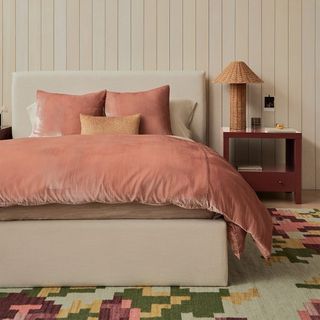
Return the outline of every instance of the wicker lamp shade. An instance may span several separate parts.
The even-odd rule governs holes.
[[[262,83],[263,81],[249,68],[247,64],[241,61],[234,61],[227,66],[223,71],[214,81],[216,83],[230,84],[230,130],[246,130],[246,83]]]

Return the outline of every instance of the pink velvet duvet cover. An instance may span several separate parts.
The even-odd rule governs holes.
[[[189,209],[198,208],[217,212],[222,214],[228,225],[228,236],[234,254],[239,256],[243,250],[246,233],[250,233],[264,258],[270,256],[271,244],[272,222],[268,213],[253,191],[233,167],[212,150],[201,144],[176,138],[171,136],[155,135],[94,135],[90,136],[72,135],[59,137],[31,138],[1,141],[0,174],[0,207],[16,205],[36,205],[52,203],[75,204],[95,202],[108,203],[120,203],[135,202],[158,205],[171,204]]]

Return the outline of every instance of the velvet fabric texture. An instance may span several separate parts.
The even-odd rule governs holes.
[[[37,92],[37,117],[36,126],[33,131],[32,136],[55,136],[76,134],[80,134],[81,130],[80,121],[80,114],[83,114],[95,116],[102,116],[103,114],[106,92],[106,91],[95,92],[82,95],[75,95],[56,93],[52,93],[39,90]]]
[[[246,232],[250,233],[263,256],[268,257],[271,250],[272,228],[271,217],[252,189],[235,169],[226,161],[211,149],[198,143],[164,135],[72,135],[70,136],[39,138],[29,138],[1,141],[1,151],[6,157],[0,157],[0,207],[16,205],[38,205],[52,203],[72,204],[93,203],[127,203],[136,202],[154,205],[165,205],[170,204],[189,209],[203,209],[222,214],[227,222],[229,239],[234,253],[239,256],[243,250]]]
[[[88,135],[97,134],[139,134],[140,114],[135,115],[120,117],[110,117],[100,116],[102,117],[84,115],[80,114],[81,130],[81,134],[90,134]]]
[[[107,116],[124,116],[136,114],[140,114],[141,118],[140,123],[140,134],[151,134],[168,135],[172,134],[170,122],[169,99],[170,87],[167,85],[152,90],[141,92],[128,92],[120,93],[109,91],[107,91],[105,111]]]

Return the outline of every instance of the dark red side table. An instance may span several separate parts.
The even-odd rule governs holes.
[[[283,132],[271,133],[265,132],[265,129],[255,130],[248,129],[245,131],[232,131],[228,128],[223,128],[223,155],[226,160],[229,161],[229,142],[231,138],[260,139],[284,139],[286,142],[286,163],[285,167],[263,168],[261,172],[242,171],[240,173],[244,178],[256,192],[293,192],[295,203],[300,204],[301,202],[301,168],[302,136],[300,132],[289,133]]]
[[[3,127],[5,128],[0,128],[0,140],[3,140],[12,139],[12,128],[10,127]]]

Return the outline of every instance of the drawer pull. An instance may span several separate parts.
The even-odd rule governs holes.
[[[278,180],[278,184],[279,184],[283,185],[283,181],[282,180]]]

